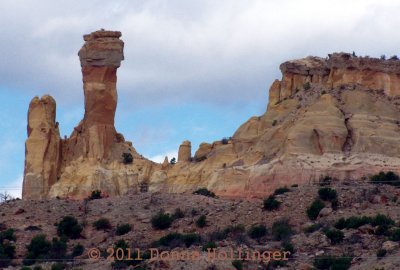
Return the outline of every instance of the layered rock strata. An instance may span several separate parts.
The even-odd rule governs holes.
[[[263,197],[281,186],[315,182],[325,175],[329,175],[340,180],[357,180],[380,171],[392,170],[400,173],[400,61],[395,59],[385,60],[366,57],[358,57],[345,53],[333,53],[326,58],[312,57],[285,62],[281,65],[282,79],[273,81],[269,91],[269,100],[266,112],[260,116],[252,117],[235,132],[232,137],[211,143],[202,143],[192,158],[190,141],[184,141],[179,148],[177,164],[169,164],[167,157],[162,164],[152,162],[139,155],[130,142],[115,130],[114,119],[117,104],[116,73],[123,58],[123,45],[120,32],[98,31],[84,37],[85,43],[79,53],[82,69],[85,100],[85,116],[68,139],[60,139],[55,116],[55,101],[49,96],[32,99],[28,114],[28,138],[26,142],[26,157],[23,199],[37,199],[59,196],[63,197],[84,198],[92,191],[98,189],[109,195],[118,195],[130,192],[190,192],[204,186],[221,196],[246,197]]]

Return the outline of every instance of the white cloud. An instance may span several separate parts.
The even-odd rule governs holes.
[[[322,56],[333,51],[353,51],[378,56],[383,53],[394,54],[400,46],[400,38],[395,35],[400,18],[397,14],[400,3],[388,0],[363,0],[345,1],[305,0],[267,1],[257,0],[232,2],[227,0],[215,1],[208,0],[187,2],[158,0],[142,1],[114,1],[107,3],[98,0],[78,1],[22,1],[2,0],[0,12],[0,23],[7,26],[0,29],[0,52],[3,56],[0,66],[0,82],[6,85],[23,86],[24,91],[41,94],[48,91],[64,104],[75,102],[77,98],[83,99],[80,70],[77,52],[82,44],[82,35],[101,28],[121,30],[126,44],[125,51],[126,59],[119,72],[119,93],[133,102],[133,108],[164,103],[198,100],[219,105],[227,103],[244,103],[266,97],[264,93],[273,79],[279,76],[278,65],[289,58],[318,54]]]
[[[162,163],[167,155],[169,161],[173,158],[175,157],[177,160],[178,156],[178,152],[176,150],[172,150],[167,152],[166,153],[150,157],[149,159],[153,161],[158,163]]]

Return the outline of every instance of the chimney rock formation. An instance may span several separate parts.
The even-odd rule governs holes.
[[[29,107],[28,118],[28,133],[23,191],[23,199],[39,199],[57,196],[79,198],[87,197],[93,190],[100,190],[109,195],[119,195],[129,192],[191,192],[201,187],[206,187],[221,196],[250,197],[264,197],[280,186],[315,182],[326,175],[339,179],[355,180],[378,172],[382,170],[400,172],[400,61],[396,59],[385,60],[366,57],[358,57],[345,53],[333,53],[326,58],[312,57],[281,63],[282,79],[274,81],[270,87],[268,109],[263,115],[251,118],[237,129],[231,138],[209,143],[202,143],[192,159],[190,141],[184,141],[179,148],[177,164],[169,164],[167,157],[161,165],[148,160],[137,153],[131,143],[115,130],[114,119],[117,103],[116,74],[123,57],[123,45],[120,32],[98,31],[84,36],[85,44],[79,52],[82,68],[85,103],[85,116],[68,139],[60,140],[56,115],[56,103],[50,96],[33,99]]]

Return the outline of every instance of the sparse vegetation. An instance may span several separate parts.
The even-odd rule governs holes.
[[[106,230],[111,229],[111,224],[109,220],[105,218],[101,218],[99,219],[93,223],[93,227],[97,229],[95,230]]]
[[[279,188],[274,191],[274,195],[280,195],[290,191],[290,189],[286,187],[283,187]]]
[[[176,159],[174,156],[170,161],[171,166],[172,165],[176,164]]]
[[[311,84],[308,82],[304,83],[303,86],[304,90],[309,90],[311,88]]]
[[[362,226],[367,224],[371,224],[373,226],[381,226],[383,230],[383,228],[387,228],[395,224],[393,220],[389,217],[381,214],[377,214],[375,217],[371,217],[363,216],[359,217],[353,216],[346,219],[344,218],[339,219],[335,224],[335,228],[340,229],[356,229]]]
[[[239,260],[233,260],[232,262],[232,266],[234,266],[237,270],[241,270],[245,269],[243,267],[243,261]]]
[[[268,198],[264,199],[264,209],[270,211],[277,210],[279,208],[280,204],[280,202],[276,200],[274,195],[270,195]]]
[[[273,223],[271,231],[274,238],[274,240],[280,241],[285,240],[285,241],[290,239],[291,235],[293,234],[293,230],[291,225],[290,225],[288,220],[284,219],[280,220],[279,220]]]
[[[390,57],[390,60],[399,60],[398,56],[396,55],[394,55]]]
[[[71,257],[74,257],[82,255],[84,251],[84,247],[80,244],[79,243],[75,245],[74,244],[73,250],[71,255],[73,256]]]
[[[184,218],[185,216],[184,212],[179,208],[176,208],[175,211],[172,216],[174,220]]]
[[[332,244],[336,244],[342,242],[344,238],[344,233],[341,231],[337,229],[329,229],[325,231],[325,235],[329,238]]]
[[[386,173],[385,172],[381,172],[378,174],[371,177],[371,183],[376,184],[385,184],[395,186],[400,186],[400,177],[395,173],[391,171],[390,171]]]
[[[79,238],[83,228],[82,227],[78,222],[77,219],[71,216],[65,216],[57,225],[57,232],[60,237],[63,236],[67,237],[71,239],[75,239]]]
[[[183,246],[189,247],[194,244],[196,243],[200,243],[201,239],[201,238],[198,234],[192,233],[186,234],[182,234],[174,232],[175,233],[170,233],[160,238],[155,244],[158,246],[164,246],[172,248],[185,245]]]
[[[159,212],[159,213],[152,217],[151,222],[154,229],[164,230],[170,227],[173,221],[173,217],[169,214],[162,211]]]
[[[261,225],[254,225],[249,229],[248,233],[249,237],[254,238],[252,239],[257,239],[262,237],[266,235],[267,233],[267,229],[265,225],[259,224]]]
[[[312,233],[319,230],[322,226],[320,223],[315,223],[317,224],[313,224],[305,228],[304,231],[306,233]]]
[[[385,249],[379,249],[376,254],[376,255],[378,258],[382,258],[386,256],[387,252]]]
[[[92,192],[88,199],[90,200],[101,199],[102,197],[102,192],[99,190],[96,190],[92,191]]]
[[[325,177],[320,178],[319,183],[320,186],[330,186],[332,182],[332,177],[328,176],[323,176]]]
[[[231,138],[224,137],[221,141],[222,144],[225,145],[229,143],[229,141]]]
[[[121,224],[117,226],[116,233],[118,235],[122,235],[126,234],[131,231],[132,227],[130,224]]]
[[[122,155],[123,159],[123,163],[126,164],[132,164],[133,162],[133,157],[131,153],[123,153]]]
[[[216,197],[215,192],[214,194],[211,190],[210,192],[207,188],[201,188],[193,192],[193,194],[198,195],[200,195],[214,198]]]
[[[15,255],[15,246],[10,243],[9,241],[15,241],[16,239],[13,229],[7,229],[7,230],[0,232],[0,267],[3,268],[9,267],[8,266]]]
[[[66,251],[67,249],[66,238],[53,238],[51,242],[46,239],[46,235],[41,234],[32,238],[31,242],[27,247],[27,255],[26,259],[22,262],[26,265],[30,265],[34,264],[38,260],[50,260],[48,261],[66,259]]]
[[[337,194],[336,190],[333,189],[328,187],[324,187],[324,188],[319,189],[318,193],[320,198],[321,199],[325,201],[333,201],[337,199]]]
[[[273,120],[272,125],[272,126],[276,126],[278,121],[277,120]]]
[[[196,221],[196,225],[197,227],[202,228],[206,226],[207,224],[206,216],[205,215],[201,215]]]
[[[314,259],[314,266],[316,269],[323,270],[331,269],[340,270],[346,270],[350,268],[352,259],[351,257],[343,256],[344,257],[326,256],[319,256]]]
[[[67,268],[67,265],[63,263],[55,263],[51,266],[51,270],[63,270]]]
[[[319,213],[325,206],[325,205],[320,199],[316,199],[310,206],[307,210],[306,212],[308,217],[312,220],[314,220],[318,217]]]
[[[209,249],[210,250],[217,248],[217,246],[215,242],[207,242],[204,246],[203,244],[203,249],[201,250],[206,251]]]

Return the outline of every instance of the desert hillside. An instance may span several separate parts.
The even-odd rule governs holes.
[[[29,269],[40,266],[44,269],[129,269],[159,269],[350,269],[379,269],[392,270],[399,269],[400,213],[399,191],[396,187],[398,180],[384,184],[374,184],[367,181],[337,182],[327,177],[321,184],[284,187],[278,189],[266,200],[251,200],[218,198],[204,189],[197,194],[179,194],[157,193],[127,194],[120,197],[101,198],[101,194],[94,193],[92,198],[85,200],[52,199],[36,200],[14,200],[0,204],[1,219],[0,230],[1,247],[16,246],[13,260],[1,260],[2,265],[10,264],[9,269],[21,269],[21,263],[31,265]],[[120,261],[113,263],[107,259],[107,249],[112,247],[125,249],[141,249],[142,261]],[[238,259],[238,249],[250,252],[270,252],[270,261],[265,257],[260,261],[255,257],[251,260]],[[207,247],[220,253],[233,251],[234,257],[216,259],[207,253]],[[151,248],[169,252],[169,256],[149,258],[147,253]],[[172,252],[197,252],[198,258],[182,257],[173,257]],[[93,248],[101,252],[98,259],[88,259],[88,253]],[[61,225],[66,215],[75,218],[78,224],[70,221]],[[44,235],[46,239],[32,244],[39,235]],[[272,259],[272,251],[281,254]],[[284,261],[281,252],[288,252]],[[74,230],[77,225],[81,229]]]

